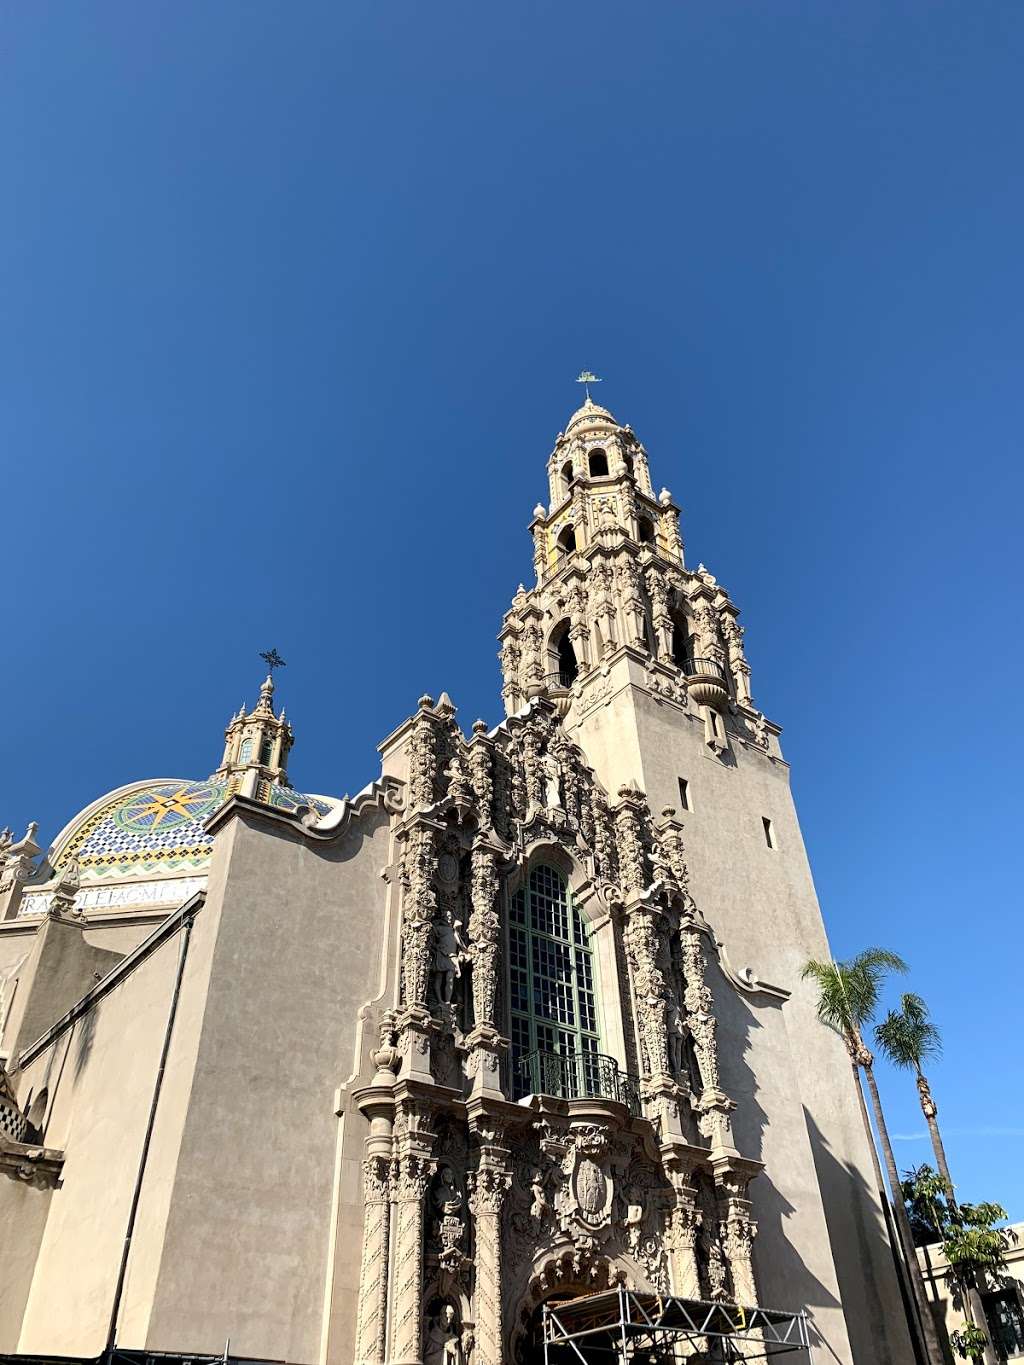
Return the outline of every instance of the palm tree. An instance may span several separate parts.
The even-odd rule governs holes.
[[[901,998],[899,1010],[889,1012],[875,1030],[875,1040],[880,1051],[896,1067],[914,1071],[922,1110],[927,1122],[939,1173],[947,1186],[949,1200],[953,1202],[953,1185],[937,1121],[937,1107],[932,1097],[929,1084],[923,1070],[923,1062],[939,1058],[942,1049],[940,1031],[929,1018],[926,1004],[920,996],[907,992]]]
[[[924,999],[913,993],[904,993],[901,998],[899,1010],[889,1012],[875,1030],[875,1040],[882,1053],[895,1067],[914,1071],[922,1110],[927,1123],[940,1178],[945,1187],[945,1198],[954,1221],[960,1220],[953,1184],[937,1120],[937,1108],[922,1066],[924,1062],[937,1059],[942,1051],[941,1035],[936,1025],[930,1019]],[[987,1321],[975,1270],[968,1266],[961,1275],[967,1318],[972,1325],[980,1327]],[[985,1359],[995,1359],[991,1352],[985,1352]]]
[[[882,948],[868,948],[847,962],[807,961],[802,973],[803,978],[813,980],[818,990],[818,1017],[841,1036],[849,1054],[881,1193],[884,1200],[884,1189],[861,1091],[860,1076],[864,1076],[871,1099],[876,1128],[885,1161],[892,1198],[891,1205],[904,1251],[911,1286],[917,1305],[926,1354],[932,1365],[942,1365],[943,1358],[914,1245],[900,1181],[873,1070],[873,1055],[864,1042],[863,1031],[870,1023],[877,1010],[882,983],[889,972],[907,972],[907,964],[896,954]]]

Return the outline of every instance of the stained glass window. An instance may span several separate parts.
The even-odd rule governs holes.
[[[532,870],[525,886],[513,895],[510,909],[509,994],[511,1013],[511,1056],[514,1076],[520,1059],[537,1049],[564,1057],[599,1052],[592,952],[583,919],[573,904],[565,879],[553,868],[541,864]]]

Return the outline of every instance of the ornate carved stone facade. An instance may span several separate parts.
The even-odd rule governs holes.
[[[518,591],[500,638],[507,720],[492,733],[479,721],[465,737],[448,698],[423,697],[403,736],[409,799],[392,824],[398,859],[401,964],[398,994],[383,1026],[401,1063],[352,1096],[375,1130],[366,1139],[367,1198],[360,1299],[359,1360],[381,1361],[382,1323],[391,1320],[386,1359],[400,1365],[431,1359],[428,1335],[445,1361],[468,1355],[486,1365],[529,1354],[533,1308],[552,1290],[622,1282],[659,1291],[757,1302],[750,1251],[754,1230],[745,1188],[761,1167],[734,1148],[730,1123],[733,1099],[722,1089],[715,1007],[707,961],[717,959],[717,942],[690,895],[682,825],[671,808],[656,819],[636,784],[605,792],[565,725],[567,693],[573,701],[613,651],[624,648],[641,656],[659,697],[709,710],[749,704],[748,673],[734,607],[706,570],[685,570],[676,511],[667,492],[654,498],[643,448],[590,403],[575,416],[549,462],[552,504],[533,520],[537,587]],[[569,886],[575,911],[608,940],[596,985],[609,1034],[620,1039],[620,1056],[554,1057],[577,1068],[568,1082],[528,1084],[510,1040],[509,908],[536,867],[549,867]],[[383,1231],[385,1197],[395,1205],[389,1242]],[[438,1122],[448,1136],[446,1158],[434,1150]],[[709,659],[719,672],[702,679],[694,659]],[[384,1288],[378,1273],[385,1244],[391,1270]]]
[[[534,584],[517,589],[499,634],[504,720],[463,729],[448,694],[427,697],[381,745],[382,775],[351,799],[305,796],[282,784],[293,735],[266,682],[255,707],[231,717],[221,767],[208,781],[133,783],[81,812],[44,854],[33,825],[21,841],[0,833],[0,1118],[0,1214],[21,1233],[16,1292],[0,1293],[0,1348],[45,1356],[87,1357],[116,1318],[120,1345],[219,1352],[227,1335],[240,1356],[353,1365],[534,1365],[541,1304],[613,1284],[698,1299],[798,1308],[813,1300],[842,1365],[907,1365],[907,1352],[850,1351],[834,1259],[881,1225],[845,1062],[809,1009],[789,997],[795,961],[827,951],[786,788],[777,728],[754,706],[738,611],[712,574],[685,565],[678,512],[667,490],[655,493],[645,450],[632,432],[588,400],[571,418],[548,460],[549,500],[532,519]],[[138,1159],[159,1165],[142,1183],[133,1247],[146,1272],[118,1274],[125,1233],[96,1238],[97,1207],[131,1208]],[[731,967],[727,949],[768,957],[777,986]],[[818,1152],[856,1175],[826,1194]],[[163,1070],[169,1075],[147,1157],[142,1138]],[[761,800],[781,827],[781,849],[762,837]],[[700,828],[680,777],[701,788]],[[240,1133],[225,1174],[225,1125]],[[120,1308],[108,1295],[119,1281],[130,1291]],[[878,1276],[870,1294],[899,1303]]]

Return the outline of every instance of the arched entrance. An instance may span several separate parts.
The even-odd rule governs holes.
[[[545,1304],[554,1305],[609,1289],[620,1284],[632,1289],[651,1292],[652,1288],[630,1256],[618,1255],[609,1260],[598,1251],[563,1247],[535,1260],[529,1282],[509,1331],[510,1359],[513,1365],[544,1365],[543,1312]],[[580,1365],[580,1356],[570,1347],[548,1347],[548,1365]],[[606,1352],[593,1358],[602,1365],[610,1365]],[[642,1365],[639,1356],[635,1365]]]

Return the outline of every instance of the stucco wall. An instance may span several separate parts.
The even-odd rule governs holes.
[[[709,754],[700,717],[626,686],[624,660],[612,670],[613,692],[608,702],[583,717],[573,733],[611,793],[627,780],[640,782],[654,812],[673,805],[683,823],[692,894],[738,968],[750,966],[760,978],[794,993],[782,1009],[783,1025],[761,1016],[758,1028],[744,1028],[734,1000],[725,1012],[722,1030],[737,1028],[742,1062],[731,1083],[753,1093],[736,1115],[737,1134],[760,1146],[770,1173],[753,1184],[752,1193],[761,1221],[754,1257],[765,1297],[783,1307],[808,1307],[824,1339],[822,1359],[854,1360],[859,1365],[904,1365],[912,1355],[845,1051],[838,1039],[817,1021],[811,992],[799,976],[806,958],[828,956],[828,946],[789,787],[787,766],[735,740],[725,761]],[[687,779],[693,811],[680,810],[679,777]],[[772,819],[776,848],[766,845],[762,816]],[[812,1207],[819,1185],[828,1229]],[[723,1045],[723,1067],[736,1067]]]
[[[53,1192],[17,1347],[22,1352],[91,1355],[103,1349],[134,1181],[167,1015],[177,958],[173,940],[165,944],[25,1068],[16,1078],[18,1097],[23,1103],[46,1087],[49,1097],[43,1137],[46,1145],[66,1151],[60,1188]],[[143,1238],[160,1234],[151,1224],[140,1233]]]
[[[377,808],[357,819],[335,843],[317,845],[250,812],[235,818],[232,852],[221,886],[212,874],[206,913],[216,928],[208,996],[147,1339],[129,1343],[159,1350],[219,1351],[230,1336],[233,1353],[303,1362],[318,1359],[324,1310],[338,1137],[334,1091],[352,1070],[358,1006],[377,992],[386,888],[379,874],[388,862],[387,816]],[[358,1238],[357,1228],[340,1234]]]

